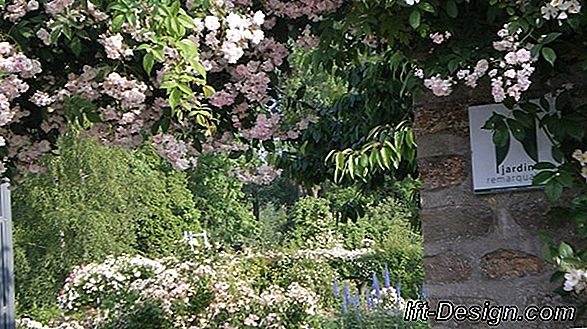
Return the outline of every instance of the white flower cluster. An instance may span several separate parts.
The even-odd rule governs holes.
[[[193,156],[198,152],[184,141],[177,140],[173,135],[165,134],[159,134],[152,138],[153,143],[160,155],[171,163],[174,168],[181,170],[185,170],[196,164],[196,158]]]
[[[74,0],[52,0],[54,1],[47,2],[45,5],[45,11],[49,14],[54,16],[58,14],[62,13],[76,1]]]
[[[576,150],[575,150],[572,156],[575,159],[579,162],[582,168],[581,169],[581,174],[583,178],[587,181],[587,151],[585,152],[582,151],[578,149]]]
[[[431,77],[424,80],[424,86],[432,91],[434,95],[439,96],[449,96],[452,92],[452,88],[455,83],[451,76],[446,79],[442,79],[439,73],[436,75]]]
[[[436,32],[429,35],[429,36],[433,43],[440,44],[441,44],[450,38],[452,35],[450,32],[446,31],[443,33]]]
[[[478,80],[487,74],[491,79],[491,92],[495,101],[499,103],[504,101],[507,96],[511,97],[517,101],[521,98],[522,93],[530,88],[531,82],[530,77],[535,70],[532,64],[537,58],[532,58],[530,50],[520,43],[521,29],[510,33],[507,23],[497,34],[501,39],[498,41],[493,42],[493,48],[498,51],[505,52],[504,58],[494,59],[480,59],[475,66],[460,70],[456,73],[456,78],[469,87],[474,88],[478,86]],[[442,78],[439,73],[424,80],[424,86],[432,91],[435,96],[446,96],[451,95],[453,86],[456,84],[452,77]],[[421,68],[416,68],[414,72],[415,77],[424,78],[424,73]]]
[[[107,57],[111,59],[120,59],[126,57],[133,56],[133,51],[124,44],[124,39],[122,35],[118,33],[110,36],[105,35],[101,35],[98,41],[104,46]]]
[[[583,270],[578,270],[574,269],[567,272],[564,276],[565,280],[563,288],[567,292],[574,291],[575,293],[579,293],[585,289],[587,285],[587,272]]]
[[[61,323],[58,327],[53,327],[47,326],[41,323],[28,318],[16,319],[17,328],[22,329],[84,329],[84,327],[76,321],[67,322]]]
[[[338,245],[333,248],[329,249],[324,249],[320,248],[316,249],[304,249],[297,251],[297,254],[304,257],[313,258],[336,259],[348,261],[363,257],[375,253],[375,250],[370,248],[363,248],[351,250],[346,249],[340,245]]]
[[[398,295],[397,291],[392,287],[385,288],[381,288],[379,299],[377,297],[377,293],[375,290],[371,291],[371,297],[373,301],[374,305],[373,306],[379,309],[388,312],[392,316],[403,316],[407,303],[402,297]]]
[[[65,310],[74,310],[106,293],[112,293],[119,295],[128,289],[133,281],[159,274],[165,270],[165,266],[163,262],[158,260],[153,260],[139,256],[130,257],[107,258],[103,263],[93,263],[83,266],[79,266],[74,269],[66,280],[63,288],[58,299],[61,308]]]
[[[183,329],[194,328],[206,329],[229,328],[241,328],[243,323],[251,327],[276,328],[287,328],[291,321],[290,314],[295,314],[296,318],[311,317],[319,312],[319,296],[299,283],[293,282],[286,287],[272,285],[261,291],[254,288],[254,280],[247,275],[245,258],[220,252],[214,259],[208,257],[198,258],[193,262],[182,262],[172,259],[152,260],[140,257],[129,257],[109,258],[103,263],[96,263],[76,268],[68,278],[60,298],[60,305],[67,311],[90,308],[98,312],[99,321],[112,321],[114,317],[131,310],[151,301],[157,301],[166,317],[173,321],[175,327]],[[195,313],[183,311],[195,303],[205,303],[203,311]],[[107,303],[100,303],[101,298],[110,298]],[[37,329],[52,329],[43,327]]]
[[[564,20],[568,18],[569,14],[578,14],[581,10],[581,3],[576,0],[551,0],[550,2],[540,8],[544,19],[549,20],[553,19]]]
[[[119,100],[124,108],[137,108],[144,104],[148,88],[145,83],[134,80],[130,80],[125,77],[120,76],[116,71],[109,74],[101,85],[103,89],[103,93],[114,98],[114,99]]]
[[[26,57],[23,53],[19,52],[8,42],[0,42],[0,70],[3,74],[0,77],[0,127],[6,126],[19,120],[20,118],[28,116],[30,112],[17,106],[14,106],[10,103],[29,90],[29,84],[23,80],[32,78],[42,71],[40,63],[36,60]],[[0,135],[2,142],[0,146],[5,146],[8,139],[10,148],[9,153],[14,156],[18,155],[22,159],[37,159],[37,155],[40,157],[39,151],[43,148],[36,148],[32,145],[24,145],[28,143],[22,143],[23,149],[17,151],[16,144],[12,142],[15,136],[1,130]],[[0,173],[4,173],[6,169],[4,158],[0,163]],[[29,147],[31,151],[25,149]],[[20,140],[25,142],[25,139]]]
[[[235,13],[231,13],[222,20],[219,17],[210,15],[205,18],[203,23],[208,32],[206,36],[206,42],[208,46],[218,48],[228,63],[233,64],[237,62],[244,54],[244,50],[249,48],[249,42],[253,45],[258,45],[265,37],[261,27],[265,20],[265,16],[261,11],[257,11],[252,17],[248,17]],[[223,23],[225,27],[224,36],[222,43],[218,37],[222,32]]]
[[[27,14],[27,12],[34,11],[39,9],[39,5],[38,1],[34,0],[26,1],[28,0],[14,0],[5,7],[5,11],[4,17],[8,20],[12,22],[16,22]]]
[[[519,41],[522,30],[519,29],[511,34],[508,28],[510,26],[507,24],[496,34],[503,39],[493,43],[493,47],[497,50],[503,52],[507,52],[504,57],[497,62],[497,68],[490,70],[489,75],[492,79],[492,94],[496,102],[502,102],[508,96],[512,97],[517,101],[520,99],[522,92],[526,91],[531,85],[530,77],[535,69],[531,63],[535,60],[531,56],[531,52],[523,46]]]

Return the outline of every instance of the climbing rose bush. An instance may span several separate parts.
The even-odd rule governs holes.
[[[332,49],[338,37],[351,42],[343,47],[367,48],[369,52],[396,50],[404,52],[414,68],[413,74],[423,79],[421,85],[439,96],[449,96],[459,83],[474,88],[480,79],[488,76],[495,101],[518,100],[530,86],[536,63],[540,56],[552,63],[556,57],[552,48],[546,47],[570,27],[578,26],[573,20],[581,14],[582,4],[575,0],[504,4],[490,3],[496,10],[507,12],[511,19],[498,16],[495,40],[481,44],[471,44],[463,32],[444,23],[455,18],[466,4],[455,0],[445,7],[426,1],[401,1],[384,6],[400,23],[389,31],[369,28],[367,33],[352,22],[354,12],[369,9],[354,2],[301,0],[287,1],[218,0],[203,2],[188,0],[146,1],[126,0],[102,1],[62,0],[43,1],[7,0],[0,8],[4,41],[1,47],[0,133],[1,171],[12,168],[43,172],[35,163],[41,155],[50,151],[57,137],[69,129],[80,129],[106,143],[132,148],[146,142],[154,143],[162,156],[179,169],[190,168],[201,151],[222,151],[241,148],[245,145],[260,147],[260,142],[296,140],[314,119],[315,109],[286,107],[281,103],[280,86],[291,68],[288,57],[293,47]],[[446,66],[447,55],[441,51],[455,47],[476,49],[470,57]],[[418,55],[423,50],[438,59],[431,63]],[[234,144],[217,149],[219,138]],[[241,175],[248,180],[256,175]],[[261,183],[266,175],[258,175]],[[370,16],[361,14],[359,20]]]
[[[146,312],[144,318],[133,321],[164,323],[175,328],[234,328],[249,327],[272,328],[288,328],[306,325],[319,313],[319,295],[295,281],[285,286],[270,285],[263,289],[258,289],[252,279],[246,277],[239,259],[231,255],[223,254],[215,260],[211,258],[183,262],[176,259],[165,259],[153,260],[138,256],[110,258],[101,263],[93,263],[75,268],[66,281],[59,298],[61,310],[71,314],[81,311],[90,311],[91,317],[82,325],[102,327],[125,321],[136,312],[149,311],[151,306],[159,310],[151,319]]]

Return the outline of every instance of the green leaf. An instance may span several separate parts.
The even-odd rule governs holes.
[[[559,37],[559,36],[563,34],[558,32],[552,32],[554,33],[549,33],[544,39],[543,41],[542,39],[542,44],[547,44],[553,41]]]
[[[508,130],[506,129],[496,129],[493,134],[493,141],[495,145],[500,147],[504,147],[509,144],[510,140],[510,135]]]
[[[154,57],[158,62],[162,62],[166,60],[165,59],[163,48],[162,47],[160,48],[156,48],[152,49],[152,53]]]
[[[560,257],[565,258],[570,258],[574,257],[574,252],[572,247],[568,244],[564,242],[561,242],[559,245],[558,252]]]
[[[175,109],[181,102],[181,97],[182,93],[180,89],[176,88],[171,91],[169,98],[169,102],[172,109]]]
[[[540,161],[539,156],[537,140],[537,133],[536,129],[537,129],[535,121],[531,121],[531,126],[525,129],[525,134],[520,141],[524,149],[529,157],[538,163]]]
[[[377,166],[377,153],[378,153],[377,149],[373,148],[369,157],[369,165],[372,170]]]
[[[551,179],[546,185],[545,189],[545,193],[550,202],[555,202],[559,199],[561,195],[563,190],[563,186],[556,180],[555,179]]]
[[[555,51],[551,48],[547,47],[543,47],[541,51],[541,53],[544,59],[549,62],[553,67],[554,65],[554,63],[557,57]]]
[[[545,162],[539,162],[534,165],[534,169],[537,170],[552,170],[558,168],[553,163]]]
[[[391,169],[391,153],[392,153],[391,149],[387,147],[383,147],[380,152],[381,152],[381,156],[383,164],[387,170]]]
[[[341,152],[340,152],[336,154],[335,159],[336,170],[339,171],[345,170],[344,169],[345,165],[345,161],[344,154]]]
[[[152,53],[147,53],[143,58],[143,67],[146,73],[149,75],[151,74],[153,66],[154,66],[154,57]]]
[[[521,105],[519,106],[528,113],[524,113],[524,114],[528,116],[528,121],[534,120],[534,118],[529,114],[530,113],[535,114],[541,111],[540,107],[536,104],[528,102],[527,102],[519,104]],[[515,111],[514,112],[514,116],[515,116],[518,121],[520,119],[516,116],[516,112],[522,112],[518,110],[517,110]]]
[[[533,46],[530,51],[531,55],[532,58],[536,58],[540,52],[543,46],[541,44],[537,44]]]
[[[203,88],[204,95],[207,99],[207,97],[211,97],[215,92],[214,88],[208,85],[204,85]]]
[[[446,8],[448,16],[452,18],[456,18],[458,15],[458,9],[457,5],[454,0],[449,0],[447,3]]]
[[[70,48],[77,58],[81,54],[82,48],[81,41],[78,37],[74,37],[71,41],[69,45]]]
[[[71,27],[68,25],[63,25],[63,34],[65,35],[67,39],[71,40],[73,35],[72,32]]]
[[[527,128],[531,128],[533,124],[534,120],[533,116],[529,114],[519,110],[514,110],[513,113],[514,118],[524,127]]]
[[[121,29],[123,24],[126,20],[126,17],[123,15],[118,15],[114,17],[112,21],[112,28],[113,32],[119,32]]]
[[[412,28],[417,29],[420,25],[421,16],[420,11],[416,9],[417,10],[412,11],[412,12],[409,17],[409,24],[410,24]]]
[[[191,29],[193,29],[195,26],[192,20],[189,16],[185,15],[180,15],[178,18],[179,23],[186,28]]]
[[[554,173],[555,172],[549,171],[543,171],[539,173],[533,178],[533,185],[540,185],[548,181],[553,177]]]
[[[189,85],[184,83],[178,83],[178,87],[184,94],[188,95],[192,95],[193,93],[193,92]]]
[[[427,12],[434,13],[435,11],[434,7],[429,3],[427,2],[422,2],[418,7]]]

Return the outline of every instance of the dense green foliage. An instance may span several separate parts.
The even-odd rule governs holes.
[[[59,141],[59,155],[48,156],[44,161],[49,171],[42,175],[27,175],[20,180],[14,192],[15,243],[18,256],[16,260],[18,301],[23,309],[27,309],[53,303],[64,279],[73,266],[82,263],[102,259],[108,255],[138,252],[154,256],[168,254],[181,237],[184,230],[197,230],[199,213],[194,205],[185,174],[173,170],[155,154],[148,150],[131,153],[118,148],[102,146],[95,140],[66,136]]]
[[[192,192],[196,208],[201,211],[202,215],[201,221],[203,226],[208,229],[214,239],[231,243],[241,243],[254,239],[259,230],[259,226],[255,222],[250,203],[246,200],[243,190],[243,183],[238,180],[232,172],[235,168],[235,163],[225,155],[206,154],[198,158],[198,167],[189,172],[189,188]]]

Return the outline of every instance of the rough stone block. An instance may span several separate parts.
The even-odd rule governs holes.
[[[429,190],[443,188],[460,184],[468,177],[468,169],[467,162],[462,156],[450,155],[448,156],[434,157],[419,159],[418,162],[420,169],[421,179],[423,183],[422,189]]]
[[[520,251],[504,249],[498,249],[483,256],[481,260],[481,267],[486,276],[492,279],[504,279],[542,273],[544,269],[544,262],[539,257]]]
[[[441,110],[437,109],[423,108],[419,109],[416,113],[415,130],[417,136],[422,136],[442,132],[446,132],[460,136],[468,137],[468,111],[466,105],[453,105]]]
[[[472,270],[470,260],[463,256],[453,252],[444,253],[424,258],[424,264],[426,275],[428,279],[427,282],[432,283],[445,283],[458,282],[466,280],[471,276]]]
[[[442,240],[448,240],[481,236],[485,235],[490,232],[492,227],[495,223],[495,216],[490,208],[482,206],[453,206],[433,209],[423,209],[420,215],[425,242],[434,242]]]
[[[417,142],[419,146],[418,149],[418,156],[421,158],[446,155],[446,154],[463,155],[469,157],[470,151],[470,146],[469,139],[464,137],[450,134],[440,133],[439,134],[427,135],[418,137]]]

